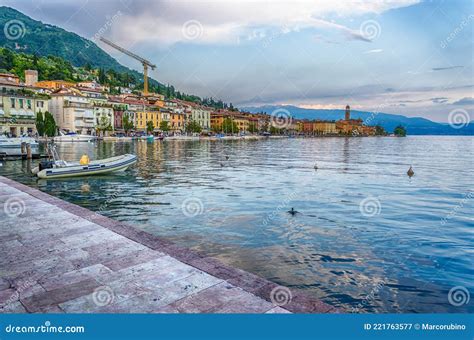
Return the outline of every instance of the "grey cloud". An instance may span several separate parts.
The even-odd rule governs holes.
[[[474,98],[470,97],[466,97],[454,102],[453,101],[453,105],[474,105]]]
[[[446,97],[437,97],[429,99],[434,103],[436,103],[440,104],[448,102],[448,98]]]
[[[450,70],[459,68],[463,68],[465,66],[458,65],[456,66],[442,67],[432,68],[433,71],[439,71]]]

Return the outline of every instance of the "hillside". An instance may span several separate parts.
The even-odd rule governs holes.
[[[0,9],[0,26],[5,28],[5,24],[11,20],[18,20],[24,24],[17,26],[21,33],[10,33],[14,36],[17,34],[23,34],[23,36],[15,40],[9,39],[5,34],[5,30],[0,30],[0,45],[20,52],[42,56],[52,55],[63,58],[75,66],[83,66],[88,63],[94,67],[110,69],[121,72],[137,72],[129,69],[123,66],[92,42],[75,34],[58,27],[37,21],[12,8],[2,6]]]
[[[437,123],[421,117],[414,117],[412,118],[401,115],[382,113],[376,113],[353,110],[351,110],[351,118],[360,118],[368,125],[381,125],[387,132],[392,132],[396,126],[401,125],[407,129],[408,134],[415,135],[474,135],[474,126],[472,123],[461,129],[455,129],[447,124]],[[307,109],[289,105],[282,106],[274,105],[268,105],[257,107],[245,107],[241,109],[251,112],[265,112],[270,114],[277,109],[282,108],[288,110],[293,117],[299,119],[339,120],[344,118],[344,110]]]

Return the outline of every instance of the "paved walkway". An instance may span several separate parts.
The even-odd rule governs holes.
[[[34,189],[0,176],[0,313],[102,313],[287,313],[292,312],[315,313],[334,312],[333,308],[319,301],[311,299],[249,273],[225,265],[211,258],[204,258],[188,249],[180,248],[165,240],[59,199]]]

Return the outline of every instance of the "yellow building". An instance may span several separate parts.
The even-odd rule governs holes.
[[[219,131],[222,127],[223,123],[225,119],[229,118],[237,125],[238,131],[234,132],[244,132],[248,131],[249,125],[249,117],[242,114],[228,111],[221,112],[211,113],[211,128],[216,131]]]
[[[317,135],[337,134],[336,126],[336,123],[333,121],[317,121],[313,123],[313,132]]]
[[[136,112],[135,119],[135,125],[136,123],[135,129],[138,130],[146,131],[147,127],[147,122],[151,121],[153,124],[154,130],[158,130],[161,120],[161,114],[159,110],[155,107],[149,106],[145,106],[145,110],[140,110]]]
[[[61,80],[49,80],[47,81],[40,81],[35,84],[36,87],[52,89],[54,90],[62,88],[67,88],[75,86],[76,84],[72,82],[69,82]]]
[[[184,132],[185,113],[176,112],[172,112],[169,114],[170,118],[170,129],[175,132]]]

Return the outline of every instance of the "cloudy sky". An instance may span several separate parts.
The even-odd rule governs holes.
[[[319,108],[343,108],[347,103],[357,109],[372,110],[424,117],[446,123],[449,112],[456,109],[466,110],[474,120],[473,37],[474,10],[472,0],[429,1],[409,0],[352,1],[336,0],[294,0],[290,1],[226,0],[195,1],[187,0],[115,0],[60,0],[0,0],[0,4],[11,6],[38,20],[57,25],[92,40],[100,34],[154,62],[158,67],[151,75],[160,82],[173,84],[179,90],[203,96],[219,98],[238,106],[273,104],[294,104],[299,106]],[[141,66],[133,60],[97,43],[124,65],[141,71]]]

